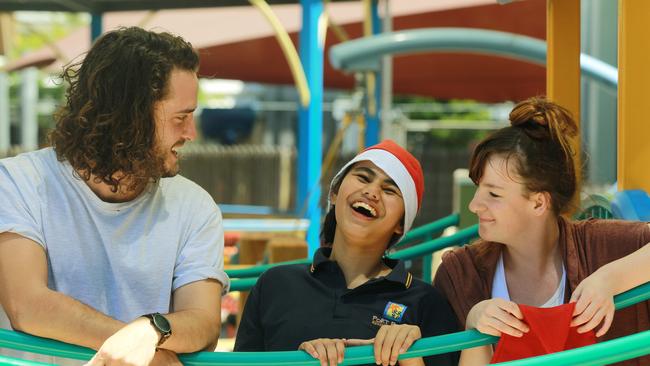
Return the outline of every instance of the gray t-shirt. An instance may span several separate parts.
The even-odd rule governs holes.
[[[185,284],[209,278],[215,279],[223,284],[224,293],[228,291],[229,281],[223,269],[223,230],[221,213],[209,194],[194,183],[183,177],[163,178],[132,201],[123,203],[107,203],[98,198],[82,180],[74,175],[72,167],[66,162],[58,162],[51,147],[0,161],[0,232],[13,232],[33,240],[45,249],[48,263],[48,287],[70,296],[118,320],[129,322],[144,314],[153,312],[170,313],[172,292]]]

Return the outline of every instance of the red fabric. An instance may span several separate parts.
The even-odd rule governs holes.
[[[596,342],[595,333],[591,331],[581,334],[577,332],[577,327],[569,327],[576,303],[570,303],[550,308],[540,308],[523,305],[519,305],[524,317],[524,322],[528,324],[530,330],[521,337],[515,337],[505,334],[501,336],[492,359],[491,363],[503,362],[547,354],[594,344]]]
[[[420,208],[424,191],[424,180],[422,168],[418,160],[406,150],[392,140],[387,139],[375,145],[368,147],[363,151],[367,151],[373,149],[379,149],[387,151],[399,159],[407,170],[412,178],[415,186],[418,200],[418,208]]]

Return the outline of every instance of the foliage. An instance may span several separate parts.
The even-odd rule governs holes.
[[[64,37],[74,30],[84,25],[88,25],[88,15],[78,13],[30,12],[16,12],[14,18],[14,23],[13,42],[8,55],[8,60],[14,60],[19,58],[29,52],[40,49]]]
[[[417,122],[417,120],[438,121],[442,122],[447,121],[451,122],[458,121],[488,121],[493,118],[488,106],[469,100],[458,100],[440,101],[425,97],[407,96],[397,96],[393,99],[395,104],[402,103],[406,103],[425,107],[421,109],[416,107],[413,111],[407,113],[408,118],[412,121]],[[469,129],[434,129],[426,133],[419,133],[408,137],[420,144],[442,147],[455,147],[468,146],[484,137],[490,132],[485,130]]]

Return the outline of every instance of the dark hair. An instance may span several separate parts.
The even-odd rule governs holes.
[[[325,217],[322,226],[320,234],[320,242],[321,246],[330,247],[333,243],[337,225],[334,203],[332,204]],[[351,164],[346,170],[340,174],[339,178],[331,188],[331,193],[338,193],[343,180],[355,164]],[[387,247],[390,247],[398,241],[401,235],[397,234],[393,234]],[[404,217],[402,217],[402,224],[403,226]]]
[[[155,140],[154,103],[165,98],[168,92],[168,82],[173,68],[196,72],[199,64],[198,54],[191,45],[180,37],[167,33],[157,33],[130,26],[106,33],[95,42],[83,61],[65,67],[61,78],[70,84],[66,94],[67,103],[55,115],[56,127],[48,137],[60,161],[67,160],[86,182],[92,174],[116,191],[121,180],[127,177],[133,179],[128,188],[134,189],[151,180],[161,178],[163,164],[154,151]],[[114,177],[117,171],[124,173],[124,177]]]
[[[509,164],[513,160],[516,173],[521,177],[528,192],[546,192],[550,194],[554,213],[559,215],[568,211],[570,202],[576,190],[576,175],[574,165],[574,152],[571,146],[571,139],[577,135],[578,128],[569,111],[561,106],[542,97],[533,97],[518,103],[511,112],[509,117],[511,126],[500,129],[486,138],[478,144],[473,153],[470,164],[470,177],[475,184],[479,184],[486,164],[492,155],[502,155]]]
[[[324,219],[319,237],[321,246],[331,246],[334,240],[335,233],[337,225],[336,217],[335,212],[335,206],[333,201]],[[328,195],[335,192],[337,195],[343,180],[347,175],[352,168],[353,165],[349,165],[340,175],[340,179],[334,181],[328,193]],[[328,196],[328,202],[332,198]],[[333,179],[337,179],[336,175]]]

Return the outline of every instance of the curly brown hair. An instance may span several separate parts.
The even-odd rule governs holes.
[[[87,181],[94,175],[96,181],[109,184],[115,193],[121,181],[128,182],[127,189],[134,190],[153,180],[159,179],[163,173],[163,162],[155,150],[156,137],[154,114],[154,103],[165,98],[168,92],[168,83],[172,70],[177,69],[196,72],[199,65],[198,53],[193,49],[191,44],[180,37],[165,32],[157,33],[134,27],[107,32],[96,41],[83,61],[66,66],[62,74],[63,81],[70,83],[66,93],[66,102],[55,115],[56,125],[49,138],[59,161],[67,160],[80,176]]]

